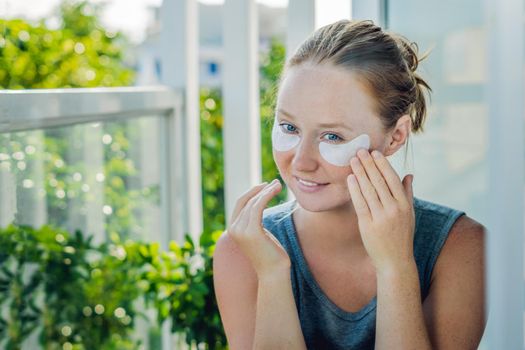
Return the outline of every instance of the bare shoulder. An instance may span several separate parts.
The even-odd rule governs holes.
[[[235,274],[239,272],[246,274],[249,279],[247,282],[252,281],[256,283],[257,279],[255,272],[248,258],[242,252],[237,244],[228,233],[227,231],[224,231],[217,241],[213,255],[214,261],[214,272],[230,274]]]
[[[247,349],[252,347],[255,328],[255,323],[257,292],[257,276],[248,259],[238,247],[234,240],[225,231],[218,240],[215,249],[213,257],[213,271],[214,287],[222,323],[224,328],[230,349]]]
[[[436,262],[433,273],[432,280],[436,277],[435,276],[444,270],[457,269],[459,264],[481,264],[484,256],[484,249],[486,230],[484,226],[475,220],[465,215],[461,215],[456,221],[452,227]],[[483,265],[477,265],[479,268]]]
[[[469,349],[476,349],[483,334],[486,322],[485,309],[485,242],[486,230],[484,226],[466,215],[463,215],[457,219],[450,231],[448,237],[434,266],[429,293],[423,304],[424,315],[431,341],[436,349],[460,348]]]
[[[449,238],[455,239],[459,239],[459,241],[471,241],[473,240],[478,242],[478,243],[482,242],[485,235],[486,229],[482,224],[471,218],[466,215],[461,215],[456,221],[454,225],[453,225],[449,234]]]
[[[219,257],[219,258],[225,255],[228,256],[233,254],[235,255],[242,254],[234,240],[230,236],[227,231],[224,231],[217,241],[214,253],[214,258]]]
[[[248,290],[257,290],[257,278],[256,273],[249,260],[243,253],[235,242],[227,232],[226,230],[220,237],[216,245],[213,257],[213,269],[215,281],[215,284],[222,287],[223,285],[231,288],[224,288],[224,292],[231,293],[230,289],[234,289],[235,285],[230,285],[229,282],[242,282],[242,286],[236,286]]]

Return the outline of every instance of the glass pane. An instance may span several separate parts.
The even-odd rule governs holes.
[[[146,117],[126,121],[86,124],[43,130],[20,132],[0,135],[0,184],[3,195],[0,200],[0,226],[11,223],[38,227],[46,223],[72,232],[76,230],[95,235],[97,240],[104,241],[111,235],[117,234],[122,238],[160,241],[160,162],[159,127],[160,117]]]

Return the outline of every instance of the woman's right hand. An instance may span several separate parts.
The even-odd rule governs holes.
[[[259,278],[268,276],[277,271],[290,268],[291,264],[289,256],[278,240],[269,231],[264,228],[262,223],[263,211],[271,199],[280,192],[282,188],[279,181],[276,179],[269,184],[263,183],[254,187],[244,194],[237,200],[227,232],[240,248],[245,255],[249,258]]]

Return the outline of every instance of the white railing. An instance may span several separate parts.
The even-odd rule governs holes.
[[[37,90],[16,90],[0,92],[0,133],[9,133],[55,127],[71,126],[79,124],[125,120],[149,116],[160,117],[160,140],[152,140],[152,142],[160,142],[160,174],[162,231],[161,236],[163,245],[171,239],[180,240],[185,232],[188,232],[187,203],[187,195],[185,189],[185,144],[181,129],[182,122],[181,117],[182,101],[181,94],[167,87],[151,87]]]

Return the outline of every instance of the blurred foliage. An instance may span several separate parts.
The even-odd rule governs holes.
[[[20,19],[8,20],[0,19],[0,88],[11,89],[122,86],[132,85],[135,73],[123,63],[123,53],[128,44],[122,34],[106,31],[100,24],[96,15],[100,8],[88,2],[80,2],[68,0],[63,2],[60,8],[61,27],[55,30],[47,28],[43,19],[38,25],[32,25]]]
[[[261,127],[261,147],[262,169],[262,175],[263,181],[271,182],[274,178],[278,178],[283,186],[283,190],[269,203],[271,207],[286,200],[287,196],[287,189],[280,175],[273,159],[271,133],[273,123],[279,80],[285,60],[285,47],[279,40],[272,40],[269,51],[261,53],[260,62],[260,105]]]
[[[201,144],[201,160],[203,203],[203,228],[205,232],[210,232],[216,230],[224,230],[225,224],[224,168],[223,159],[223,145],[222,128],[223,124],[222,105],[222,101],[220,91],[216,89],[211,89],[203,88],[200,93],[200,122]]]
[[[221,231],[201,235],[200,242],[193,242],[188,234],[183,244],[170,242],[168,251],[162,251],[157,243],[147,243],[129,240],[123,242],[117,238],[107,243],[97,245],[79,231],[72,235],[65,231],[46,226],[36,230],[29,227],[10,226],[0,231],[0,308],[7,308],[7,313],[0,313],[0,347],[10,350],[21,349],[23,342],[34,332],[38,332],[39,343],[46,349],[139,349],[142,342],[133,336],[133,327],[138,318],[148,318],[138,310],[141,302],[157,310],[157,329],[170,318],[173,332],[184,334],[186,343],[191,345],[206,344],[206,349],[223,349],[227,347],[213,290],[212,259],[214,248]]]

